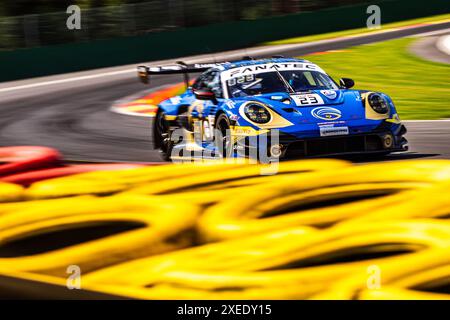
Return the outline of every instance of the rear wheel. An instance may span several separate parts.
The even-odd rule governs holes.
[[[173,142],[171,138],[171,134],[169,124],[165,118],[163,111],[158,111],[155,120],[155,139],[158,140],[156,144],[159,148],[160,154],[164,161],[171,161],[171,155],[173,147]]]
[[[219,151],[219,155],[222,157],[231,157],[233,151],[230,130],[230,122],[228,118],[225,114],[221,114],[216,118],[215,129],[215,140],[216,146]]]

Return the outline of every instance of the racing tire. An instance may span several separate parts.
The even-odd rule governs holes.
[[[230,121],[227,115],[222,113],[217,118],[215,124],[215,129],[214,138],[220,157],[223,158],[231,157],[233,153],[233,150],[231,146]]]
[[[158,111],[155,120],[155,137],[156,141],[155,145],[159,147],[160,154],[161,158],[165,161],[171,161],[171,155],[174,143],[171,138],[171,134],[168,122],[165,119],[163,111]]]

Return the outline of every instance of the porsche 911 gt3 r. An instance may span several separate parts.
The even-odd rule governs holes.
[[[201,64],[189,66],[181,62],[174,66],[158,67],[139,66],[138,69],[139,77],[147,84],[151,75],[184,73],[187,90],[182,94],[159,103],[154,128],[155,147],[159,149],[165,159],[181,154],[178,150],[194,149],[207,150],[214,156],[236,155],[236,151],[265,148],[271,157],[296,157],[350,154],[386,154],[397,151],[407,151],[406,127],[401,123],[392,99],[384,93],[364,90],[352,90],[354,83],[352,79],[342,78],[338,84],[318,66],[304,59],[279,58],[248,60],[215,64]],[[269,138],[262,144],[259,140],[250,138],[277,131],[276,143]],[[189,73],[203,72],[190,87]],[[184,131],[183,138],[174,132]]]

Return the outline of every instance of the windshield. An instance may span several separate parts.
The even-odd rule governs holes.
[[[289,87],[280,77],[276,72],[272,71],[270,72],[251,74],[237,77],[227,80],[227,86],[230,97],[241,97],[278,92],[289,92]],[[296,92],[315,90],[323,90],[338,89],[338,87],[330,77],[323,73],[316,71],[307,71],[293,70],[291,71],[280,71],[281,75],[294,90]]]

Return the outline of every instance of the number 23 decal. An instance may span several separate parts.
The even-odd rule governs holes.
[[[313,94],[309,94],[305,95],[297,95],[292,97],[295,102],[298,106],[313,105],[323,104],[323,100],[319,95]]]

